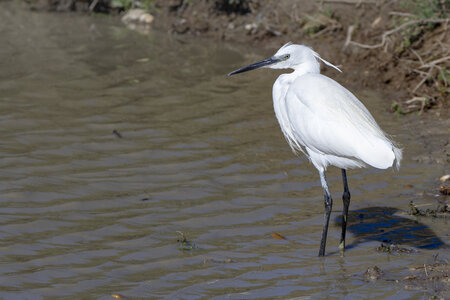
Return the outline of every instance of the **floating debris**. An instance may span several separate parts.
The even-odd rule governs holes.
[[[179,250],[184,251],[191,251],[197,248],[195,244],[187,239],[187,238],[184,233],[180,231],[176,231],[180,236],[180,238],[176,240],[179,244]]]
[[[124,299],[125,297],[123,295],[119,294],[113,294],[110,296],[116,299]]]
[[[381,245],[376,248],[376,251],[381,252],[392,254],[397,253],[414,253],[418,252],[418,251],[412,248],[406,248],[400,247],[394,244],[387,244],[381,243]]]
[[[275,232],[271,234],[271,237],[276,239],[283,240],[287,240],[287,238]]]
[[[116,137],[121,138],[123,137],[120,132],[115,129],[111,132],[116,136]]]
[[[139,201],[143,201],[142,202],[150,200],[150,199],[146,197],[146,198],[139,199],[141,200]]]
[[[150,61],[151,60],[147,57],[139,59],[137,59],[136,62],[141,62],[142,63]]]
[[[211,258],[204,258],[203,260],[203,264],[212,263],[218,263],[222,264],[231,263],[236,262],[230,258],[225,259],[223,260],[219,260]]]
[[[416,206],[414,202],[411,200],[409,204],[409,209],[408,214],[413,215],[423,215],[423,214],[420,209]]]
[[[379,279],[383,276],[383,272],[379,267],[375,266],[371,267],[368,267],[368,268],[364,274],[364,276],[367,280],[374,281]]]

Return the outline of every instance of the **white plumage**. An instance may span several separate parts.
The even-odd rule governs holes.
[[[299,150],[306,153],[314,165],[318,168],[326,169],[329,164],[346,169],[370,165],[377,168],[384,169],[392,166],[395,162],[398,167],[401,157],[401,152],[384,134],[368,111],[356,97],[343,87],[331,79],[318,73],[308,73],[298,76],[294,73],[281,75],[274,84],[273,93],[274,106],[277,118],[288,141],[294,151]]]
[[[309,47],[288,43],[279,49],[275,55],[269,58],[231,72],[228,76],[262,67],[278,69],[293,69],[293,72],[280,75],[273,85],[273,100],[275,113],[283,133],[294,152],[303,152],[318,170],[325,196],[325,220],[320,251],[318,255],[324,255],[326,237],[332,202],[325,176],[325,171],[329,165],[341,168],[344,181],[344,206],[341,241],[340,247],[344,250],[346,223],[350,194],[347,184],[346,169],[370,166],[381,169],[385,169],[394,166],[399,167],[403,152],[383,132],[367,109],[351,92],[335,81],[325,76],[320,74],[319,60],[340,71],[337,67],[324,60]]]

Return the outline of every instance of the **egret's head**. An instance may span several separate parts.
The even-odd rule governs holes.
[[[229,73],[228,76],[260,68],[285,69],[296,69],[304,64],[313,63],[318,64],[317,59],[321,60],[326,64],[335,68],[340,71],[337,67],[328,62],[324,60],[314,51],[310,48],[306,46],[293,44],[289,42],[280,48],[275,54],[275,55],[266,59],[236,70]]]

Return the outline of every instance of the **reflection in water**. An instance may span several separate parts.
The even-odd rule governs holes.
[[[398,209],[390,207],[368,207],[349,212],[348,230],[355,235],[356,240],[347,246],[351,248],[358,244],[369,240],[392,244],[407,245],[424,249],[437,249],[447,245],[427,226],[416,220],[395,215]],[[341,220],[341,216],[335,220],[340,226]]]

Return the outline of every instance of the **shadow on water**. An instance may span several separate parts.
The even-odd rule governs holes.
[[[368,207],[353,211],[349,211],[347,230],[355,235],[356,240],[347,246],[347,248],[352,248],[361,243],[368,241],[375,241],[392,244],[407,245],[418,248],[425,249],[435,249],[447,247],[447,245],[427,226],[416,220],[403,217],[395,214],[399,209],[389,207]],[[335,225],[341,225],[342,215],[335,219]]]

